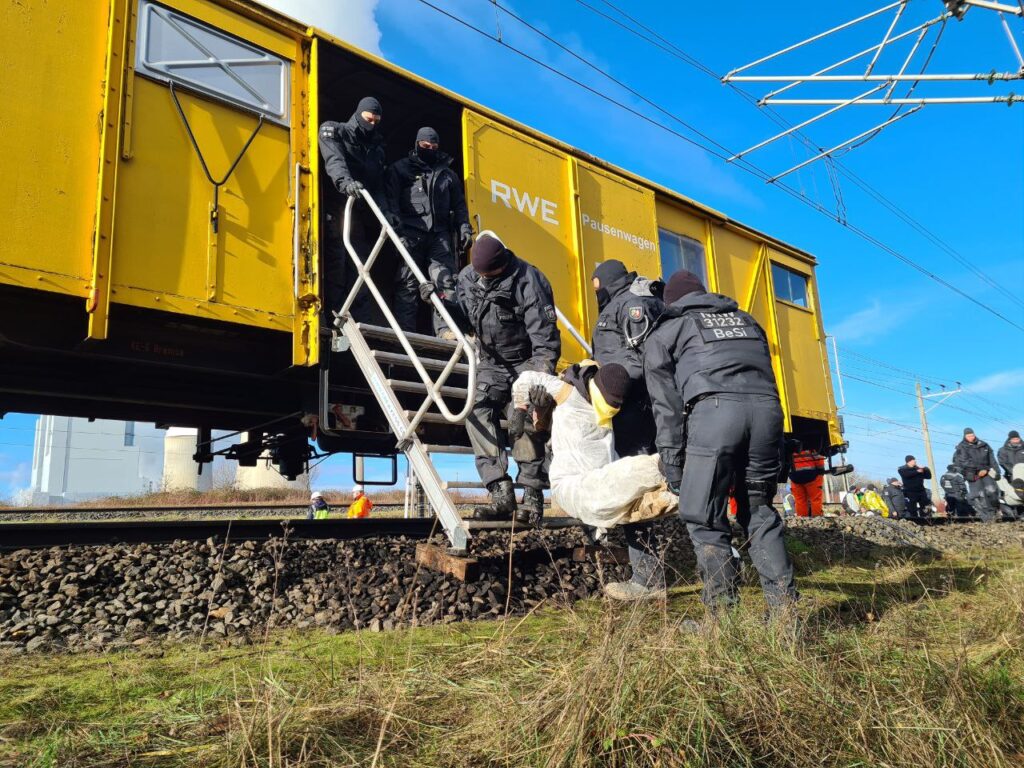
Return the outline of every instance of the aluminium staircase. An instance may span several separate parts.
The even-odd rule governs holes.
[[[403,331],[371,275],[372,267],[389,240],[421,285],[429,282],[369,193],[362,189],[359,194],[381,226],[380,233],[368,256],[357,253],[351,241],[351,227],[355,196],[346,201],[342,230],[344,245],[356,269],[356,280],[335,320],[336,335],[331,349],[350,351],[363,374],[396,439],[396,447],[408,460],[410,477],[421,489],[427,503],[442,525],[455,553],[465,553],[468,547],[469,532],[417,432],[418,427],[425,423],[462,424],[472,408],[476,384],[477,359],[475,346],[461,331],[436,293],[431,298],[431,303],[455,338],[450,340]],[[356,297],[364,288],[370,293],[387,324],[382,326],[357,322],[350,313]],[[329,424],[329,365],[321,369],[319,428],[331,435]],[[422,398],[416,408],[405,407],[410,395]],[[460,380],[461,386],[447,384],[453,376]],[[454,401],[461,403],[456,408],[448,405]]]
[[[397,449],[407,457],[409,469],[406,497],[406,511],[420,490],[427,505],[441,523],[455,554],[467,552],[471,529],[503,527],[499,524],[462,520],[448,490],[484,487],[478,482],[444,482],[431,461],[431,453],[453,453],[472,454],[472,449],[454,444],[424,443],[417,432],[422,425],[462,426],[472,407],[476,388],[477,354],[474,342],[463,333],[435,292],[430,302],[453,335],[452,340],[403,331],[371,275],[371,269],[389,240],[421,285],[428,281],[370,195],[363,189],[359,194],[382,228],[370,253],[365,258],[356,252],[351,241],[351,220],[356,198],[347,199],[343,222],[343,241],[356,270],[356,280],[335,320],[332,351],[349,350],[360,368],[395,437]],[[373,298],[387,325],[374,325],[357,322],[350,312],[360,290],[365,288]],[[319,429],[327,434],[338,435],[329,428],[329,365],[321,368]],[[589,344],[556,306],[557,318],[589,354]]]

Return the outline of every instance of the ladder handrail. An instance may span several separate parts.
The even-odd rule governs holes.
[[[429,282],[407,250],[405,246],[370,194],[364,189],[358,192],[381,224],[381,232],[369,256],[364,262],[355,251],[351,241],[351,221],[356,197],[349,197],[346,203],[343,222],[343,239],[345,247],[357,269],[357,280],[338,314],[346,316],[364,284],[373,296],[386,320],[427,389],[426,399],[401,440],[405,440],[415,431],[422,416],[428,410],[430,403],[434,403],[445,419],[453,423],[463,422],[472,409],[476,389],[477,357],[475,347],[458,326],[435,291],[431,296],[431,304],[457,339],[456,347],[446,366],[435,381],[425,369],[411,344],[373,281],[370,271],[385,243],[389,238],[421,286]],[[465,357],[468,367],[467,400],[461,411],[452,414],[439,393],[461,357]]]
[[[588,355],[592,355],[593,351],[591,346],[561,310],[556,305],[555,310],[557,318],[569,332],[577,342],[584,350]]]

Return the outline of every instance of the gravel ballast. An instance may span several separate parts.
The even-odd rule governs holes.
[[[470,584],[416,566],[414,539],[376,538],[343,541],[271,540],[224,543],[222,539],[161,544],[77,546],[0,553],[0,649],[74,651],[206,635],[243,641],[272,627],[389,630],[393,628],[522,614],[545,602],[561,605],[600,594],[603,583],[629,577],[629,567],[592,559],[573,561],[572,550],[590,543],[580,529],[519,533],[515,537],[509,594],[508,532],[482,532],[474,538],[474,555],[480,559],[480,576]],[[821,518],[813,520],[788,520],[789,536],[823,559],[856,561],[879,555],[881,551],[959,553],[1021,545],[1024,528],[1018,524],[969,524],[929,527],[872,518]],[[670,518],[657,526],[672,581],[692,582],[696,578],[690,541],[679,521]],[[614,531],[611,543],[621,542]]]

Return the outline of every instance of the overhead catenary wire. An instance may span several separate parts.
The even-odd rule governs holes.
[[[589,85],[580,80],[497,37],[457,15],[438,6],[428,0],[417,0],[423,5],[561,78],[654,126],[659,128],[724,161],[733,153],[712,138],[612,76],[596,65],[508,10],[494,0],[493,4],[607,79],[625,89],[712,145],[708,146],[690,136],[686,135]],[[1024,326],[936,274],[860,227],[842,219],[819,202],[812,200],[787,184],[777,183],[773,185],[839,224],[867,242],[1020,331],[1024,333]],[[771,175],[745,159],[738,167],[763,180],[768,180]]]
[[[936,406],[946,408],[991,421],[1013,429],[1014,425],[1000,418],[961,407],[948,402],[940,402]],[[879,388],[895,392],[916,399],[916,394],[911,392],[857,376],[844,374],[844,378],[864,383]]]
[[[843,365],[845,370],[850,364],[850,357],[856,362],[861,362],[866,366],[873,366],[886,371],[889,378],[900,378],[910,381],[920,381],[928,388],[934,387],[951,389],[952,384],[961,384],[958,380],[943,379],[900,367],[842,346],[836,345],[841,357],[845,358]],[[1006,402],[999,402],[993,399],[980,395],[969,388],[960,385],[960,395],[983,402],[988,407],[993,407],[1004,413],[1019,413],[1024,415],[1024,402],[1013,404]],[[870,375],[870,370],[855,364],[854,369],[859,368],[859,372]],[[982,413],[983,417],[999,419]]]
[[[837,171],[898,218],[943,251],[985,284],[997,291],[1005,298],[1019,306],[1024,307],[1024,300],[987,274],[947,242],[835,158],[826,158],[826,167],[837,203],[837,218],[845,219],[845,207],[839,187],[832,174]],[[667,54],[694,68],[718,82],[722,81],[721,75],[656,31],[608,0],[600,1],[647,34],[642,33],[590,4],[585,0],[575,0],[578,4]],[[779,126],[789,129],[793,125],[775,110],[770,107],[760,109],[758,98],[732,83],[728,83],[734,92]],[[795,131],[794,136],[810,149],[819,153],[823,149],[800,131]],[[941,30],[922,69],[927,67],[941,34]]]

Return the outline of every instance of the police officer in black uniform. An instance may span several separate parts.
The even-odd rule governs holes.
[[[783,522],[772,505],[781,469],[783,417],[766,336],[754,318],[726,296],[708,293],[698,277],[682,270],[671,277],[664,291],[665,309],[659,323],[644,344],[644,366],[657,429],[657,445],[669,486],[680,494],[680,514],[690,533],[703,582],[703,601],[712,608],[737,602],[737,563],[732,554],[728,504],[731,489],[737,501],[737,519],[749,539],[752,560],[759,574],[768,604],[775,610],[797,599],[791,562],[785,549]]]
[[[904,465],[897,470],[903,484],[903,489],[907,502],[907,515],[910,519],[928,516],[928,508],[931,502],[931,497],[924,485],[924,481],[932,478],[931,468],[918,466],[916,459],[913,455],[906,455]]]
[[[551,286],[545,276],[536,268],[517,257],[493,232],[485,231],[476,239],[471,252],[471,263],[459,273],[456,288],[458,303],[467,331],[475,334],[479,355],[475,403],[467,422],[467,432],[474,451],[477,470],[491,497],[493,508],[479,510],[481,517],[516,520],[525,524],[537,522],[543,512],[543,490],[548,487],[544,464],[543,438],[525,434],[520,439],[536,439],[531,458],[517,457],[519,469],[518,482],[525,486],[522,508],[518,508],[512,482],[508,474],[507,435],[499,426],[502,415],[512,418],[511,386],[521,371],[532,370],[553,374],[561,349]]]
[[[664,307],[660,295],[664,284],[638,276],[618,260],[608,260],[597,265],[592,276],[599,312],[592,339],[593,358],[602,366],[614,363],[621,365],[629,374],[630,384],[621,409],[612,421],[616,453],[622,457],[656,453],[654,420],[644,378],[642,353],[644,341],[656,324]],[[605,594],[613,599],[630,600],[662,596],[666,587],[663,561],[654,537],[654,525],[650,523],[623,526],[632,569],[631,581],[610,583],[605,586]]]
[[[968,501],[979,516],[986,522],[994,520],[999,511],[999,491],[996,481],[1000,478],[995,456],[992,449],[986,441],[979,439],[970,427],[964,429],[964,438],[956,447],[952,462],[963,475],[968,484],[969,492]]]
[[[344,196],[356,196],[365,188],[383,212],[390,217],[384,189],[385,159],[384,141],[378,128],[382,113],[380,102],[376,98],[367,97],[360,100],[354,113],[346,123],[327,121],[320,126],[319,146],[330,185],[325,185],[325,209],[327,213],[324,254],[325,306],[334,313],[339,310],[354,282],[354,267],[344,245],[342,231],[345,202]],[[358,203],[354,207],[351,231],[351,242],[359,255],[365,258],[373,247],[380,224],[366,206]],[[371,313],[366,292],[361,290],[359,300],[352,306],[353,316],[361,320],[369,319]]]
[[[947,472],[940,477],[940,485],[945,496],[947,516],[951,517],[968,516],[971,511],[968,501],[968,489],[964,476],[960,473],[955,465],[951,464],[947,466]]]
[[[423,127],[418,131],[414,148],[408,156],[391,165],[387,172],[386,189],[389,207],[399,218],[398,232],[412,257],[443,298],[454,297],[456,264],[452,235],[457,232],[459,252],[465,251],[471,245],[473,233],[470,223],[461,178],[450,168],[454,158],[439,150],[440,142],[439,135],[433,128]],[[418,310],[419,286],[413,273],[403,261],[400,266],[395,292],[394,314],[403,330],[415,332]],[[433,320],[435,336],[447,335],[445,325],[436,311]]]

